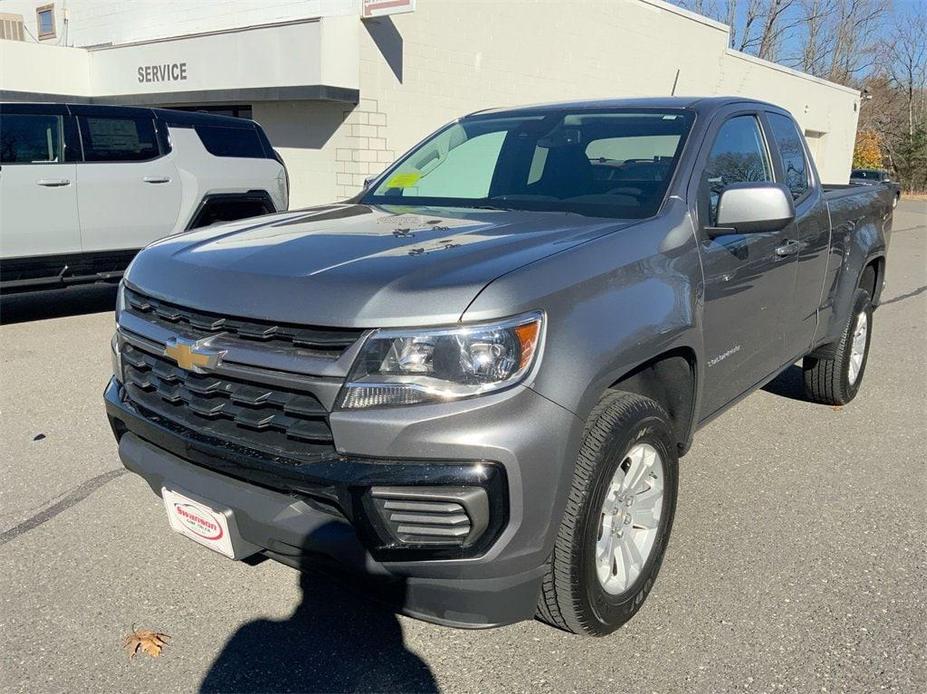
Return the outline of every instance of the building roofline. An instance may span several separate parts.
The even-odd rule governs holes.
[[[316,23],[320,22],[322,18],[318,16],[237,27],[163,37],[120,43],[109,43],[78,47],[91,52],[102,51],[137,46],[176,41],[187,39],[226,34],[239,33],[261,29],[301,24]]]
[[[763,59],[730,48],[726,48],[726,55],[785,73],[792,76],[797,77],[859,97],[861,92],[851,87],[846,86],[773,62]]]
[[[723,32],[729,35],[730,27],[726,24],[689,10],[677,5],[672,4],[663,0],[637,0],[640,2],[702,24]]]

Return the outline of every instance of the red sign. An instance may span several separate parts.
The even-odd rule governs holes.
[[[190,531],[207,540],[218,540],[224,535],[223,530],[220,524],[209,514],[189,504],[175,503],[174,504],[174,510],[176,514],[183,523]]]

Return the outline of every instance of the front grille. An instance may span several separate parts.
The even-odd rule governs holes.
[[[144,320],[175,332],[180,326],[187,335],[196,339],[210,337],[223,333],[246,340],[270,345],[274,344],[302,348],[323,357],[337,358],[360,337],[363,331],[358,329],[315,328],[227,316],[189,309],[141,294],[133,290],[125,288],[126,310]]]
[[[122,349],[123,372],[126,391],[134,403],[187,429],[263,452],[302,461],[317,461],[336,452],[328,423],[328,414],[317,398],[310,394],[243,381],[214,374],[197,374],[180,368],[170,361],[124,343]]]

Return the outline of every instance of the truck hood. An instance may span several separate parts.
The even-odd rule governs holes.
[[[164,300],[204,311],[307,325],[339,327],[397,327],[455,322],[483,287],[497,277],[536,260],[628,225],[629,221],[586,217],[570,213],[446,208],[373,207],[364,205],[337,205],[230,223],[162,239],[141,252],[132,264],[125,280],[137,289]]]

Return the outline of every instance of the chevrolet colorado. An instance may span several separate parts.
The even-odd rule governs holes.
[[[298,568],[340,566],[366,577],[406,614],[448,625],[481,628],[536,617],[560,628],[589,635],[608,634],[633,616],[651,590],[666,549],[677,499],[678,463],[699,427],[800,359],[808,398],[821,403],[847,404],[861,388],[882,281],[893,205],[884,186],[822,186],[800,130],[787,112],[770,104],[736,98],[670,98],[569,103],[479,112],[453,122],[423,141],[346,203],[239,221],[161,240],[140,253],[126,273],[118,301],[113,349],[114,375],[104,396],[122,462],[162,497],[173,529],[236,560],[262,554]]]

